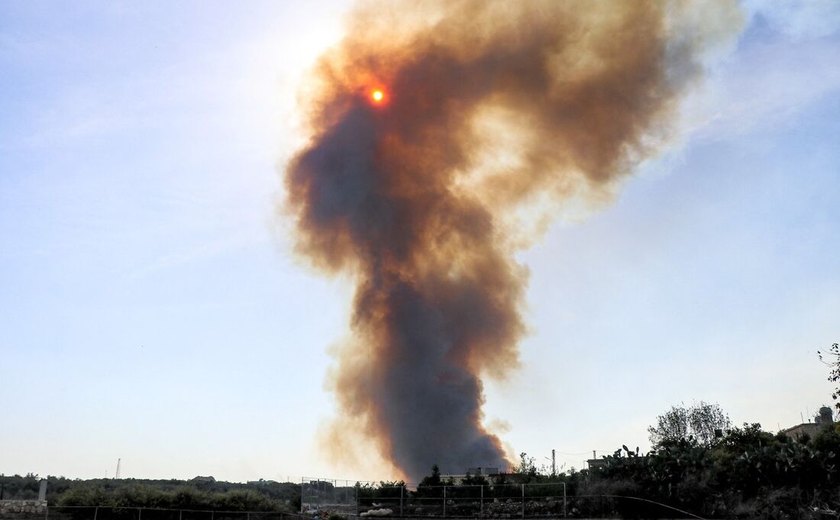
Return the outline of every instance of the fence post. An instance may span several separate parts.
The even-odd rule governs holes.
[[[484,515],[483,510],[484,494],[483,487],[484,489],[483,483],[480,487],[480,517],[484,518],[483,517]]]
[[[521,516],[524,520],[525,516],[525,483],[521,484],[522,505],[522,512]]]
[[[95,508],[93,520],[97,520],[98,512],[98,506],[96,507]]]
[[[400,517],[404,516],[403,504],[404,498],[404,491],[405,487],[404,486],[400,486]]]
[[[179,510],[179,520],[182,520],[182,516],[183,510]]]
[[[445,518],[446,516],[446,486],[443,486],[443,508],[442,517]]]
[[[567,499],[566,488],[566,484],[567,483],[563,482],[563,514],[564,518],[567,517]]]

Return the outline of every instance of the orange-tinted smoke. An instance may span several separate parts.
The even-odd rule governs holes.
[[[675,4],[640,2],[478,1],[367,3],[354,13],[346,39],[321,59],[307,91],[312,140],[290,161],[286,173],[288,207],[296,217],[298,250],[327,272],[350,272],[357,283],[352,320],[353,341],[341,350],[333,382],[341,416],[349,418],[406,477],[415,481],[437,463],[443,473],[461,473],[471,466],[509,466],[499,439],[482,426],[483,376],[503,377],[518,365],[517,343],[525,330],[520,310],[527,275],[512,255],[519,238],[508,217],[541,196],[561,201],[573,193],[597,192],[624,175],[660,141],[677,96],[696,71],[694,41],[671,33],[666,17]]]

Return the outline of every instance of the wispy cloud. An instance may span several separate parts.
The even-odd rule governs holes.
[[[840,91],[840,62],[836,59],[840,54],[840,3],[831,1],[799,2],[762,2],[748,1],[743,5],[749,21],[734,52],[710,67],[707,81],[684,106],[684,129],[689,138],[720,139],[743,134],[768,125],[784,124],[812,104]]]

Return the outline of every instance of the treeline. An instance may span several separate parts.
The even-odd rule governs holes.
[[[131,507],[230,511],[258,511],[289,512],[298,510],[300,506],[300,484],[262,480],[246,483],[236,483],[217,481],[211,477],[198,477],[189,481],[177,480],[123,479],[95,479],[85,480],[46,476],[48,483],[47,498],[49,506],[84,506]],[[17,475],[0,477],[0,487],[4,499],[32,500],[38,498],[41,477],[31,474],[24,476]]]
[[[519,466],[514,473],[488,478],[467,476],[462,482],[442,479],[434,467],[431,476],[425,477],[416,493],[438,497],[441,492],[437,486],[478,485],[487,486],[482,497],[492,497],[513,484],[565,484],[569,517],[616,518],[674,518],[676,510],[705,518],[728,519],[817,519],[840,518],[840,423],[826,424],[814,438],[804,435],[793,438],[781,433],[773,434],[762,430],[759,424],[745,424],[699,440],[694,436],[665,436],[646,454],[624,447],[591,463],[591,468],[551,476],[533,466],[533,459],[523,452]],[[536,499],[545,492],[557,497],[558,488],[534,486],[527,495]],[[379,499],[391,491],[384,489],[374,496]],[[445,496],[456,496],[454,489]]]
[[[694,437],[663,440],[644,456],[625,447],[606,457],[588,472],[583,492],[592,494],[642,497],[710,518],[765,518],[772,519],[837,517],[840,510],[840,432],[837,425],[828,425],[813,438],[805,435],[795,438],[763,431],[758,424],[745,425],[741,428],[733,428],[711,443],[701,444]],[[655,505],[640,502],[618,501],[625,510],[617,512],[625,517],[640,516],[647,517],[668,516],[663,510],[658,513]]]
[[[552,475],[535,467],[533,458],[522,452],[519,467],[512,473],[484,477],[444,478],[435,466],[414,491],[406,489],[404,482],[382,482],[377,486],[360,486],[357,490],[360,506],[404,507],[406,514],[435,514],[432,508],[445,502],[450,515],[476,516],[482,501],[485,516],[519,516],[522,510],[531,516],[557,515],[561,512],[563,488],[553,484],[564,484],[569,518],[668,518],[692,516],[720,519],[840,519],[840,423],[824,424],[817,435],[791,437],[782,433],[773,434],[762,430],[759,424],[746,424],[700,438],[691,435],[691,429],[681,429],[688,436],[663,436],[646,455],[625,446],[611,454],[591,462],[591,468]]]

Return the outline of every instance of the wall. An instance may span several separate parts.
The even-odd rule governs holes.
[[[46,514],[47,501],[31,500],[0,500],[0,518],[8,514]]]

